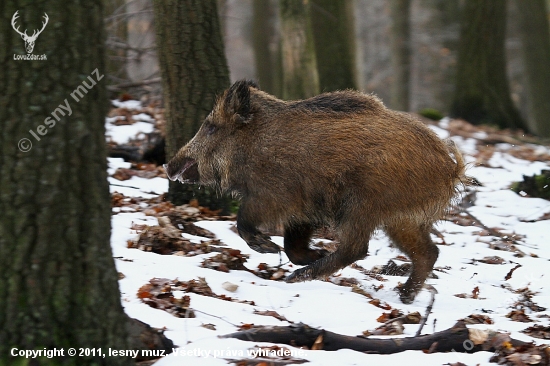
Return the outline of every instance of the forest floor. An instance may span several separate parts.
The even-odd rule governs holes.
[[[126,313],[156,328],[165,329],[165,335],[179,347],[175,352],[159,360],[155,365],[220,365],[293,364],[305,362],[314,365],[398,365],[489,364],[500,357],[485,351],[473,353],[409,351],[388,355],[367,354],[349,350],[328,351],[299,348],[288,345],[227,339],[220,336],[262,325],[290,325],[300,323],[344,335],[392,338],[415,336],[419,324],[379,328],[383,322],[403,314],[424,314],[432,295],[425,288],[411,305],[402,304],[394,287],[405,282],[408,259],[392,246],[381,231],[372,238],[368,256],[325,280],[288,284],[282,279],[296,268],[284,254],[261,254],[251,250],[235,232],[234,216],[222,217],[207,209],[194,204],[175,207],[163,197],[169,186],[162,168],[149,163],[130,163],[118,158],[109,158],[109,179],[112,198],[112,250],[120,276],[119,284]],[[468,173],[483,185],[464,192],[445,220],[438,223],[432,239],[438,244],[440,254],[432,275],[427,281],[437,292],[431,313],[421,334],[428,334],[450,328],[460,319],[466,319],[468,327],[509,332],[512,338],[537,344],[550,343],[550,292],[548,268],[550,264],[550,201],[531,197],[525,192],[515,193],[510,188],[512,183],[550,168],[550,149],[533,138],[487,127],[473,126],[464,121],[444,119],[429,125],[439,136],[455,140],[469,165]],[[123,145],[141,147],[148,138],[163,129],[162,110],[131,101],[117,102],[106,121],[108,145],[112,147]],[[534,356],[517,354],[504,360],[510,364],[526,364],[538,359]],[[318,246],[330,249],[337,245],[328,234],[314,240]],[[282,237],[273,235],[272,240],[282,246]],[[263,358],[256,353],[264,350]]]

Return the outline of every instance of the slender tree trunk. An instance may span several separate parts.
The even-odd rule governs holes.
[[[315,50],[309,13],[310,11],[308,0],[281,0],[280,5],[282,28],[282,49],[283,71],[283,99],[304,99],[315,95],[319,93],[319,80]]]
[[[349,0],[313,0],[311,4],[311,21],[314,37],[320,88],[322,92],[357,88],[355,77],[355,42],[353,11],[353,2]]]
[[[254,55],[258,81],[263,90],[273,95],[280,97],[282,96],[282,70],[280,48],[280,39],[277,24],[278,9],[277,4],[274,0],[253,0],[253,11],[252,38],[254,50]]]
[[[410,80],[410,96],[409,111],[420,111],[426,108],[431,108],[441,111],[444,115],[448,115],[448,109],[452,101],[454,86],[457,48],[459,37],[459,18],[460,0],[420,0],[412,3],[410,16],[412,33],[410,47],[411,51]]]
[[[526,75],[525,76],[529,118],[533,132],[541,136],[550,137],[550,39],[548,19],[548,13],[546,7],[545,0],[516,0],[516,4],[518,12],[518,17],[521,28],[520,33],[523,57]]]
[[[163,83],[164,102],[167,123],[166,128],[166,152],[168,161],[197,132],[204,119],[212,109],[216,96],[229,86],[229,73],[225,57],[217,11],[216,0],[154,0],[155,22],[159,61]],[[176,204],[182,204],[196,198],[201,205],[216,209],[221,209],[225,214],[229,211],[230,201],[226,196],[220,197],[210,189],[193,185],[185,185],[178,182],[170,182],[168,196],[169,200]]]
[[[103,0],[103,4],[105,11],[107,34],[107,59],[106,70],[107,82],[111,84],[117,84],[122,80],[127,80],[128,76],[126,70],[126,49],[121,45],[128,40],[128,30],[126,18],[117,15],[122,14],[126,11],[125,0]],[[115,15],[114,11],[118,11]]]
[[[126,10],[129,15],[126,19],[127,33],[127,43],[130,48],[126,52],[127,59],[126,64],[126,72],[131,82],[140,82],[158,74],[159,70],[158,60],[157,56],[154,52],[145,50],[153,48],[155,44],[154,16],[152,12],[152,0],[134,0],[126,2]]]
[[[504,49],[506,2],[490,0],[465,0],[461,13],[461,34],[459,43],[456,78],[456,87],[451,112],[452,116],[463,118],[472,123],[490,123],[495,124],[502,128],[527,129],[512,101],[510,95],[506,72],[506,61]]]
[[[411,59],[410,44],[410,0],[390,0],[391,22],[392,22],[391,31],[391,61],[393,74],[390,93],[391,95],[390,106],[394,109],[405,111],[409,111],[410,69]]]
[[[128,349],[127,318],[122,309],[116,271],[110,245],[110,198],[106,172],[105,116],[107,110],[103,16],[100,0],[77,1],[46,0],[39,2],[14,0],[0,3],[0,128],[0,288],[0,365],[28,364],[37,365],[128,365],[134,363],[130,358],[108,356],[108,348]],[[36,40],[33,54],[46,56],[48,60],[34,61],[14,60],[14,55],[26,55],[23,41],[10,25],[11,18],[17,10],[19,30],[40,29],[46,13],[50,21]],[[34,360],[10,357],[13,348],[24,350],[64,349],[64,356]],[[95,349],[95,355],[68,357],[69,347]],[[82,94],[72,93],[79,86]],[[107,356],[98,355],[98,349]]]

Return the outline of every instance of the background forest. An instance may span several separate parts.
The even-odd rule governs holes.
[[[218,11],[231,81],[247,78],[257,80],[263,89],[285,99],[301,98],[336,89],[354,88],[378,95],[390,108],[407,111],[460,116],[472,122],[482,121],[503,126],[523,126],[525,130],[544,136],[550,135],[549,120],[539,116],[546,115],[550,96],[550,54],[547,5],[545,0],[517,1],[402,0],[306,1],[291,1],[287,3],[305,11],[298,20],[301,30],[288,25],[293,14],[284,11],[288,6],[285,1],[219,0]],[[110,83],[125,86],[127,82],[160,81],[156,50],[152,2],[147,0],[137,0],[128,2],[109,2],[113,15],[107,18],[109,33],[108,44],[116,56],[111,55]],[[457,100],[479,91],[466,91],[469,87],[481,89],[483,77],[490,81],[492,93],[499,94],[504,87],[519,115],[502,120],[498,117],[487,117],[483,111],[471,112],[472,106],[461,107]],[[298,31],[304,31],[303,69],[300,73],[309,84],[301,91],[292,91],[299,79],[289,76],[290,63],[299,61],[290,54]],[[506,95],[500,95],[500,103],[507,104]],[[516,113],[509,108],[507,115]]]

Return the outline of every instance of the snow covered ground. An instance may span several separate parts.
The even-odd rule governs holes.
[[[125,277],[119,281],[124,309],[129,315],[158,328],[167,328],[165,333],[179,348],[176,352],[158,361],[156,366],[195,365],[227,365],[227,360],[253,358],[247,352],[256,347],[273,345],[229,339],[222,339],[217,336],[235,332],[244,324],[267,325],[287,325],[291,323],[255,312],[274,311],[288,320],[346,335],[355,336],[382,325],[375,319],[387,311],[369,303],[370,299],[346,287],[323,281],[290,284],[283,282],[263,279],[247,271],[233,270],[227,273],[201,267],[201,261],[217,253],[204,254],[191,257],[155,254],[128,247],[127,241],[136,239],[138,233],[130,228],[135,224],[158,225],[156,217],[117,208],[112,218],[111,244],[117,268]],[[423,334],[444,330],[471,314],[486,314],[495,323],[469,326],[510,332],[513,338],[543,344],[544,340],[531,337],[519,331],[535,324],[550,326],[549,310],[535,312],[528,308],[523,309],[533,322],[516,322],[505,315],[522,307],[517,302],[523,297],[517,290],[526,287],[534,294],[530,300],[541,307],[550,308],[550,291],[548,269],[550,257],[550,221],[539,219],[550,212],[550,202],[542,199],[523,197],[509,190],[511,183],[550,167],[550,162],[522,160],[505,152],[510,146],[501,143],[483,167],[471,166],[467,172],[484,185],[477,188],[474,205],[466,210],[484,225],[500,233],[500,237],[491,235],[478,225],[458,225],[450,221],[443,221],[436,226],[445,239],[433,237],[440,251],[435,278],[427,280],[438,292]],[[313,365],[397,365],[438,365],[459,362],[469,365],[489,365],[490,352],[478,352],[474,354],[450,353],[427,354],[420,351],[408,351],[391,355],[371,355],[348,350],[333,351],[304,350],[281,344],[292,351],[294,357],[307,360]],[[150,307],[137,297],[138,289],[154,278],[187,281],[203,277],[214,293],[243,301],[253,301],[255,305],[227,301],[194,293],[173,293],[176,297],[186,295],[190,297],[190,306],[195,312],[196,318],[178,318],[165,311]],[[383,282],[348,266],[335,276],[356,279],[362,289],[393,308],[407,313],[417,311],[423,315],[432,295],[424,289],[411,305],[402,304],[393,288],[407,277],[382,275]],[[262,262],[275,267],[282,261],[291,272],[293,268],[284,254],[260,254],[250,249],[244,241],[230,229],[234,223],[230,221],[203,221],[196,224],[214,233],[221,242],[250,256],[244,266],[252,269]],[[167,180],[159,177],[148,179],[135,177],[122,182],[110,176],[111,192],[120,192],[126,196],[151,198],[168,190]],[[366,269],[384,265],[396,257],[402,253],[390,247],[388,240],[381,232],[370,241],[369,257],[356,263]],[[151,124],[139,123],[126,126],[109,127],[109,137],[120,143],[140,132],[149,132]],[[451,136],[471,163],[477,150],[475,137]],[[447,137],[449,121],[444,120],[432,128],[442,137]],[[120,159],[110,159],[109,175],[113,174],[117,167],[130,167]],[[406,324],[402,337],[413,336],[418,328],[417,324]],[[516,234],[514,244],[503,244],[503,236]],[[235,292],[226,291],[225,281],[238,286]],[[193,241],[210,240],[184,234]],[[282,237],[273,237],[273,241],[282,245]],[[547,155],[550,149],[540,147]]]

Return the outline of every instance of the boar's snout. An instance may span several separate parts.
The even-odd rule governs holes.
[[[195,183],[199,182],[200,176],[199,177],[198,166],[197,161],[189,157],[185,157],[182,159],[178,159],[174,158],[166,164],[163,165],[169,179],[173,181],[178,180],[183,183]]]

